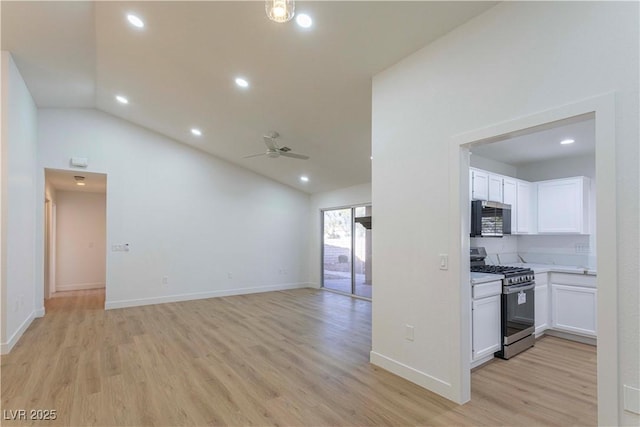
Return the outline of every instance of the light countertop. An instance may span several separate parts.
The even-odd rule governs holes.
[[[591,269],[584,267],[549,264],[518,263],[508,264],[506,265],[517,267],[528,268],[532,269],[536,273],[553,272],[575,274],[597,275],[597,271],[595,269]]]

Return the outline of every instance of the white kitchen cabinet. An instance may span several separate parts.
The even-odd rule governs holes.
[[[550,328],[550,300],[549,296],[548,273],[535,273],[535,303],[534,307],[535,311],[535,333],[536,337],[540,336],[544,331]]]
[[[489,173],[480,170],[472,169],[470,173],[471,173],[471,200],[483,200],[485,201],[489,199]]]
[[[537,182],[537,207],[538,233],[569,234],[588,234],[588,212],[589,204],[588,199],[589,195],[590,179],[583,177],[577,177]]]
[[[505,178],[502,179],[503,183],[503,203],[511,205],[511,234],[517,234],[517,214],[518,210],[517,193],[517,181],[512,179]]]
[[[557,330],[585,335],[593,337],[597,336],[597,289],[590,287],[566,285],[551,283],[552,327]]]
[[[493,174],[489,174],[488,181],[488,200],[496,202],[503,203],[503,180],[502,176]]]
[[[472,325],[473,330],[472,335],[472,359],[475,360],[491,355],[501,349],[501,295],[494,296],[473,300]]]
[[[512,234],[527,234],[531,232],[530,224],[531,220],[531,184],[523,181],[516,181],[516,203],[515,228],[512,228]]]

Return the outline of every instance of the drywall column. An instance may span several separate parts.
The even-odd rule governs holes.
[[[35,316],[44,314],[36,311],[35,297],[36,277],[36,240],[35,236],[36,222],[36,202],[37,108],[10,54],[3,51],[1,55],[2,79],[2,164],[1,168],[2,178],[2,264],[1,268],[2,284],[2,325],[1,348],[2,354],[10,351]]]

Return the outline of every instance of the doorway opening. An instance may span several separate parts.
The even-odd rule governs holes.
[[[597,343],[592,360],[595,388],[591,405],[594,409],[590,423],[615,424],[618,418],[617,306],[616,197],[615,164],[615,150],[610,149],[615,140],[615,98],[611,95],[604,95],[455,136],[451,148],[451,191],[458,196],[452,200],[452,209],[461,213],[458,221],[451,225],[452,245],[459,251],[460,261],[455,275],[460,278],[460,315],[461,319],[460,366],[460,401],[465,402],[471,398],[471,375],[473,343],[472,292],[470,268],[470,230],[472,178],[471,163],[474,155],[479,155],[481,149],[511,138],[525,137],[534,133],[592,120],[592,133],[594,137],[594,158],[591,162],[594,180],[574,180],[566,186],[547,185],[558,176],[532,185],[530,214],[537,215],[530,223],[538,227],[527,232],[530,239],[541,238],[546,241],[524,244],[530,259],[517,259],[521,263],[543,263],[539,256],[549,256],[539,248],[548,248],[552,240],[571,234],[580,241],[564,247],[554,255],[564,256],[562,262],[566,265],[569,258],[581,258],[586,265],[574,265],[582,268],[582,273],[571,276],[571,283],[566,275],[576,272],[550,270],[547,286],[548,322],[546,326],[536,322],[536,334],[542,331],[546,334],[578,339],[574,341]],[[583,215],[591,202],[584,202],[589,191],[595,200],[592,207],[594,219],[587,221]],[[519,364],[517,360],[500,360],[487,366]],[[561,204],[555,216],[546,209],[551,203]],[[555,169],[573,169],[572,162],[559,160],[561,166]],[[529,168],[528,173],[537,174],[545,171],[544,167]],[[541,142],[531,140],[528,150],[535,150]],[[581,287],[581,295],[576,299],[568,294]],[[571,147],[570,143],[560,144],[566,139],[574,139],[567,135],[554,143]],[[523,360],[532,349],[514,357]],[[583,219],[583,223],[567,221],[570,217]],[[584,314],[585,302],[589,309],[589,317]],[[588,223],[589,231],[584,233],[582,226]],[[573,311],[577,302],[581,312]],[[584,200],[582,205],[576,205],[578,200]],[[498,264],[505,263],[500,258]]]
[[[45,307],[74,304],[90,297],[93,307],[104,307],[104,302],[106,283],[106,258],[107,254],[106,233],[106,174],[45,169],[45,234],[44,289]]]
[[[371,219],[372,209],[370,205],[363,205],[322,211],[322,273],[321,284],[325,289],[368,299],[372,298],[372,240]]]

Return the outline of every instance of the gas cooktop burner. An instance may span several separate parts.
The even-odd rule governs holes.
[[[533,273],[531,269],[518,267],[501,266],[497,265],[479,265],[477,266],[472,266],[471,269],[472,272],[476,272],[494,274],[501,274],[506,277],[510,277],[515,276],[526,274],[531,274]]]

